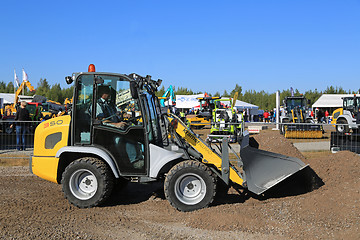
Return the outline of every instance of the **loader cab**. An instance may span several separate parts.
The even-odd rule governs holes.
[[[220,97],[199,97],[198,100],[200,105],[198,106],[200,107],[198,115],[200,116],[198,117],[202,117],[208,120],[210,120],[212,116],[212,112],[215,107],[215,101],[216,99],[220,99]]]
[[[343,109],[346,110],[353,112],[358,112],[360,103],[360,98],[355,96],[353,97],[344,97],[343,100]]]
[[[75,74],[76,81],[72,114],[71,141],[70,145],[77,146],[93,146],[105,151],[114,159],[118,171],[124,176],[131,175],[147,175],[149,162],[149,143],[160,146],[162,142],[157,111],[156,98],[153,92],[149,91],[146,84],[130,84],[136,80],[126,75],[109,73],[89,72],[84,73]],[[134,88],[130,86],[139,86]]]
[[[298,109],[304,111],[306,110],[307,102],[305,98],[303,97],[287,97],[285,100],[285,104],[287,112],[291,112],[291,110],[296,109]]]

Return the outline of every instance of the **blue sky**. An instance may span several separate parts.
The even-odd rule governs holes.
[[[230,91],[238,84],[245,90],[262,90],[272,92],[293,87],[303,92],[312,89],[324,90],[331,85],[353,90],[359,89],[360,71],[360,0],[325,0],[279,1],[260,0],[246,1],[143,1],[139,0],[125,1],[10,1],[2,1],[0,19],[0,81],[12,82],[14,67],[21,79],[22,67],[27,72],[30,81],[35,88],[41,78],[46,78],[50,84],[60,83],[62,87],[67,87],[64,77],[74,72],[87,71],[87,66],[91,63],[95,64],[97,71],[128,73],[136,72],[141,75],[152,75],[154,79],[161,78],[166,89],[169,85],[189,88],[195,91],[219,92]]]

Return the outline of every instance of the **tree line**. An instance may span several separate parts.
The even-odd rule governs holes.
[[[233,97],[236,92],[238,92],[238,98],[236,99],[259,106],[260,109],[269,110],[276,107],[276,93],[269,93],[264,91],[248,90],[243,91],[242,87],[237,83],[234,88],[229,92],[226,90],[221,94],[217,92],[213,94],[209,93],[210,96]],[[63,103],[66,98],[72,98],[74,86],[67,88],[61,88],[59,83],[52,85],[49,84],[46,78],[41,78],[36,87],[34,86],[36,90],[35,94],[43,96],[50,100]],[[328,86],[325,90],[321,91],[317,89],[313,90],[309,90],[304,93],[300,93],[298,89],[286,89],[280,91],[280,99],[281,103],[284,98],[292,95],[292,91],[294,96],[299,96],[302,94],[309,100],[310,106],[315,103],[322,94],[354,94],[357,92],[349,90],[347,91],[340,87]],[[195,92],[185,87],[173,87],[174,95],[190,95],[203,93],[205,92]],[[2,81],[0,83],[0,93],[14,93],[14,86],[12,82],[6,83]],[[155,95],[159,96],[163,96],[166,91],[165,86],[162,86]],[[25,95],[35,95],[25,89],[25,90]]]
[[[240,100],[257,106],[261,109],[266,110],[274,109],[276,106],[276,93],[269,93],[264,91],[248,90],[243,91],[242,87],[240,85],[236,84],[233,90],[232,89],[229,93],[226,89],[221,95],[218,91],[214,94],[209,94],[210,96],[223,97],[228,97],[232,98],[238,91],[238,96],[237,100]],[[341,87],[328,86],[325,90],[321,91],[317,89],[313,90],[309,90],[304,93],[300,93],[299,89],[286,89],[280,91],[280,102],[281,104],[285,97],[294,96],[299,96],[304,95],[310,102],[309,106],[313,105],[319,98],[323,94],[354,94],[357,92],[350,90],[346,91]],[[173,88],[175,95],[186,95],[199,94],[204,92],[195,92],[189,89],[183,87]],[[167,91],[163,85],[156,95],[161,97]]]
[[[55,85],[50,85],[47,80],[48,79],[43,79],[41,78],[37,85],[38,86],[34,86],[36,90],[35,93],[30,92],[27,88],[26,86],[22,94],[30,96],[34,95],[38,95],[46,97],[49,100],[55,101],[60,103],[64,103],[64,100],[67,98],[71,99],[73,95],[73,86],[72,86],[68,88],[61,88],[59,83],[53,84]],[[14,93],[15,89],[14,85],[11,81],[7,84],[1,80],[0,85],[0,92],[3,93]]]

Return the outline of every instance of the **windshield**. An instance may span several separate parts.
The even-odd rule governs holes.
[[[214,108],[214,100],[206,100],[202,99],[204,100],[200,100],[200,111],[208,111]]]
[[[350,98],[344,98],[343,105],[343,107],[346,109],[355,107],[354,106],[354,98],[352,97],[348,97]],[[359,106],[360,102],[360,98],[356,98],[356,106]]]
[[[290,111],[294,109],[295,108],[296,108],[300,109],[305,110],[306,104],[305,99],[303,98],[299,99],[287,99],[286,101],[287,111]]]
[[[131,93],[129,80],[118,76],[95,75],[96,81],[103,83],[97,85],[96,105],[95,118],[102,121],[104,125],[117,128],[121,130],[126,130],[129,126],[142,125],[141,116],[141,109],[138,103],[138,100],[133,98]]]
[[[27,104],[26,108],[29,112],[31,114],[35,113],[36,107],[35,105]]]
[[[216,101],[216,108],[224,109],[229,108],[231,108],[231,100],[229,99],[223,99],[219,101]]]

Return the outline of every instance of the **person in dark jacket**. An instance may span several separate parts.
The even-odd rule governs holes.
[[[16,113],[15,118],[16,121],[18,121],[20,122],[16,124],[16,136],[17,150],[26,150],[26,145],[25,136],[27,132],[27,123],[22,121],[30,121],[30,117],[29,112],[26,108],[27,104],[25,101],[22,101],[20,105],[20,107]]]

